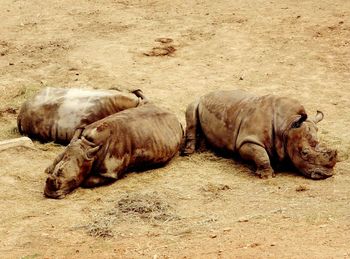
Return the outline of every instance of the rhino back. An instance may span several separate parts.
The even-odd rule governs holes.
[[[233,151],[236,149],[236,144],[242,121],[246,115],[247,111],[249,108],[250,104],[256,97],[245,92],[237,90],[238,91],[216,91],[208,94],[201,97],[198,109],[200,125],[204,134],[211,144],[219,148],[224,148]]]
[[[275,155],[275,149],[276,141],[283,141],[282,131],[283,126],[288,119],[293,115],[305,113],[303,106],[297,100],[286,97],[280,97],[273,95],[255,96],[242,91],[218,91],[202,97],[199,107],[199,118],[202,129],[211,144],[220,148],[225,148],[234,151],[238,150],[244,143],[248,142],[257,144],[265,148],[270,156]]]
[[[35,96],[22,104],[17,120],[18,128],[20,133],[45,141],[46,140],[56,140],[58,133],[57,128],[58,112],[59,108],[63,102],[66,91],[65,89],[57,88],[45,88]]]
[[[140,107],[123,111],[113,115],[87,126],[83,133],[84,137],[102,147],[98,155],[98,160],[94,166],[93,170],[97,173],[107,177],[118,178],[123,172],[131,167],[141,167],[164,163],[168,161],[178,152],[183,136],[183,132],[182,127],[175,115],[156,107],[152,105],[145,105]]]
[[[81,117],[80,124],[83,125],[88,125],[96,121],[106,117],[110,115],[127,109],[136,107],[142,103],[141,99],[134,94],[130,93],[126,93],[108,90],[109,91],[105,91],[106,94],[102,96],[90,97],[89,101],[91,105],[86,107],[86,109]]]
[[[108,90],[97,90],[81,89],[45,88],[33,98],[22,105],[18,118],[18,125],[20,132],[40,139],[46,141],[52,140],[65,143],[69,142],[77,128],[84,126],[112,114],[128,108],[135,107],[139,104],[139,99],[134,94]]]

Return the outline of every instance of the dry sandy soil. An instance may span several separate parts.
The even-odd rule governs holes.
[[[35,149],[20,148],[3,151],[0,155],[0,258],[267,258],[350,258],[350,107],[350,1],[346,0],[290,0],[272,1],[252,0],[222,1],[198,0],[190,1],[168,0],[76,0],[46,1],[2,0],[0,16],[0,140],[18,137],[16,129],[16,115],[22,102],[43,87],[48,86],[109,88],[116,86],[122,88],[139,86],[154,102],[173,111],[184,124],[184,109],[195,97],[216,89],[244,89],[259,94],[271,93],[295,97],[300,100],[312,115],[318,109],[325,113],[325,119],[320,124],[320,138],[329,145],[338,149],[339,157],[334,177],[319,181],[312,181],[292,171],[280,170],[275,179],[261,180],[255,176],[251,167],[235,160],[221,157],[209,151],[195,154],[189,157],[175,157],[166,167],[141,173],[129,173],[122,179],[111,185],[94,189],[78,189],[61,201],[43,198],[44,170],[64,147],[52,144],[35,143]]]

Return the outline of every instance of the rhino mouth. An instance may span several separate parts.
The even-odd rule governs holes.
[[[329,177],[333,176],[333,166],[335,165],[323,165],[319,163],[314,163],[309,161],[309,160],[302,158],[303,163],[302,164],[298,166],[300,171],[306,176],[316,180],[321,179],[325,179]]]
[[[50,198],[57,199],[61,199],[63,198],[75,188],[71,188],[72,186],[76,186],[75,185],[76,180],[70,181],[70,184],[66,185],[65,189],[60,182],[55,179],[51,177],[47,178],[45,187],[44,192],[45,197]]]
[[[333,167],[335,166],[337,151],[324,148],[319,145],[315,145],[310,148],[304,148],[298,152],[297,156],[301,159],[298,166],[301,172],[306,176],[316,180],[319,179],[324,179],[333,176]]]
[[[61,199],[65,197],[66,196],[66,192],[65,194],[62,190],[53,191],[49,189],[46,186],[44,192],[45,197],[55,199]]]
[[[326,168],[314,168],[316,169],[309,170],[309,172],[308,173],[311,179],[319,180],[320,179],[325,179],[330,177],[333,176],[333,173],[332,169]]]

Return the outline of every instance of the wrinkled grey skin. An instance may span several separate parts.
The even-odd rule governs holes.
[[[313,179],[322,179],[327,178],[333,175],[333,168],[336,163],[337,154],[336,150],[330,149],[319,143],[316,134],[318,129],[316,124],[323,119],[323,114],[319,110],[315,117],[310,120],[307,120],[301,123],[300,127],[292,128],[286,132],[285,140],[286,142],[286,150],[289,157],[292,162],[297,169],[306,176]]]
[[[56,88],[48,87],[43,89],[37,94],[22,104],[17,120],[18,129],[20,133],[40,140],[44,142],[53,141],[67,145],[74,136],[74,133],[80,134],[76,130],[117,112],[142,105],[147,101],[139,88],[131,92],[124,92],[116,90],[89,89],[83,88]]]
[[[183,130],[181,125],[175,115],[152,104],[148,103],[138,107],[125,110],[107,117],[89,125],[84,128],[80,136],[72,140],[63,153],[58,156],[54,161],[46,170],[48,174],[44,191],[45,196],[51,198],[62,198],[75,189],[80,186],[87,187],[94,187],[112,182],[119,178],[128,169],[137,167],[143,169],[148,166],[157,165],[162,165],[169,161],[179,150],[183,140]]]
[[[56,198],[63,198],[66,194],[70,192],[79,186],[84,180],[91,169],[93,164],[95,160],[95,155],[99,149],[99,147],[88,141],[84,137],[69,144],[64,152],[57,157],[54,161],[45,171],[48,175],[46,182],[45,188],[44,192],[47,197]]]
[[[329,149],[319,144],[317,137],[317,123],[323,119],[323,113],[318,111],[315,117],[308,118],[304,108],[297,100],[286,97],[280,97],[272,95],[256,96],[240,90],[216,91],[203,96],[198,100],[190,104],[186,111],[186,119],[187,125],[185,146],[182,153],[186,155],[194,153],[198,136],[199,128],[208,142],[215,147],[236,152],[243,158],[255,162],[257,169],[256,174],[263,178],[269,178],[275,176],[270,161],[273,157],[278,161],[290,160],[295,167],[304,175],[313,179],[323,179],[333,175],[333,167],[335,166],[337,154],[336,150]]]

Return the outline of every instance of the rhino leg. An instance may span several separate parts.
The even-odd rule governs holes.
[[[92,175],[85,179],[84,181],[81,186],[81,187],[86,188],[92,188],[111,183],[115,181],[115,179],[111,178],[104,177],[99,175]]]
[[[185,139],[185,143],[184,147],[182,151],[182,155],[188,155],[194,153],[195,151],[197,139],[198,117],[198,106],[199,102],[198,100],[189,104],[186,110],[186,126]]]
[[[270,160],[268,155],[265,149],[262,147],[256,144],[252,143],[245,143],[240,147],[239,152],[240,155],[243,159],[252,161],[256,164],[257,170],[256,169],[256,174],[265,179],[270,178],[275,176],[272,168],[270,164]]]

